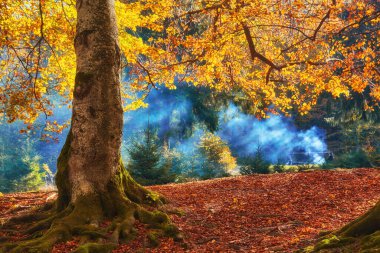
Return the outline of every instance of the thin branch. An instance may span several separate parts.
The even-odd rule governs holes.
[[[312,37],[311,38],[312,41],[315,41],[317,35],[322,26],[326,20],[330,17],[331,9],[330,9],[322,19],[319,24],[315,31],[314,32]]]
[[[39,99],[36,93],[36,85],[38,77],[40,65],[41,57],[41,46],[42,38],[44,38],[44,30],[43,32],[44,27],[44,23],[42,5],[41,0],[39,0],[39,12],[41,24],[40,27],[40,34],[41,38],[38,43],[38,49],[37,64],[34,81],[33,86],[33,90],[35,99],[38,101],[47,120],[48,116],[45,108],[42,101]]]
[[[66,13],[63,0],[61,0],[61,7],[64,14],[64,16],[67,22],[68,22],[72,29],[74,29],[74,27],[70,21]]]
[[[369,17],[367,16],[363,16],[359,21],[351,23],[341,29],[337,32],[336,31],[335,35],[339,35],[346,31],[347,29],[356,25],[359,25],[365,22],[368,22],[379,17],[380,15],[380,11],[374,13],[375,15]]]
[[[33,77],[30,73],[27,67],[24,63],[24,62],[18,54],[15,48],[11,45],[10,46],[10,47],[15,54],[17,59],[18,59],[26,73],[28,74],[30,80],[34,79],[33,78]]]
[[[268,71],[267,70],[266,79],[266,84],[268,84],[270,79],[270,75],[273,69],[273,67],[270,67]]]
[[[157,88],[152,79],[152,76],[149,70],[137,59],[136,60],[138,64],[144,71],[147,75],[149,80],[149,82],[153,88],[154,87],[156,90]]]
[[[201,54],[196,56],[195,58],[183,61],[170,64],[169,64],[162,68],[160,69],[168,69],[172,67],[174,67],[180,65],[196,63],[200,58],[205,56],[206,52],[205,49],[204,51],[203,49]]]
[[[187,12],[184,13],[180,15],[175,17],[176,18],[180,18],[185,16],[189,16],[197,14],[206,12],[212,10],[221,8],[227,1],[225,0],[224,1],[218,4],[213,5],[208,7],[202,8],[204,9],[199,9]]]
[[[310,36],[305,33],[307,32],[305,32],[299,28],[298,27],[294,27],[286,25],[272,24],[264,25],[266,24],[256,24],[258,25],[253,25],[248,27],[276,27],[283,28],[287,29],[294,30],[300,33],[305,37],[309,38]]]
[[[380,70],[376,67],[374,67],[375,72],[380,76]]]
[[[318,32],[319,32],[323,25],[329,18],[331,13],[331,9],[329,9],[323,18],[322,18],[317,27],[314,31],[312,36],[309,36],[305,34],[306,37],[303,39],[293,44],[282,50],[281,49],[281,53],[284,53],[307,40],[313,41],[314,42],[316,40]],[[335,5],[336,4],[335,0],[333,1],[333,5]]]

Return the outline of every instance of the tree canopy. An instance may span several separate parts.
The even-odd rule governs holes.
[[[143,101],[146,93],[135,93],[135,91],[147,91],[161,84],[174,89],[176,84],[184,82],[198,86],[207,86],[217,91],[241,94],[251,105],[253,113],[262,118],[269,112],[298,110],[303,114],[308,112],[322,92],[327,91],[336,97],[345,96],[349,98],[352,92],[361,92],[368,88],[372,99],[367,104],[368,110],[380,100],[378,43],[376,39],[379,34],[379,7],[377,1],[367,0],[338,1],[320,0],[310,3],[306,1],[279,1],[275,0],[261,1],[224,0],[216,1],[117,1],[116,8],[119,29],[120,47],[123,54],[124,110],[132,109],[145,105]],[[0,44],[3,51],[0,58],[1,72],[0,96],[2,113],[6,113],[10,121],[20,119],[30,126],[39,115],[51,116],[54,105],[53,99],[58,94],[67,102],[71,101],[75,75],[75,54],[74,49],[76,14],[74,1],[68,0],[53,1],[49,0],[16,1],[2,0],[0,4],[1,19]],[[62,128],[54,122],[47,121],[47,129],[60,132]]]

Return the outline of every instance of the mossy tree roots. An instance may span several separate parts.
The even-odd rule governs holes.
[[[375,252],[380,252],[380,201],[376,205],[365,214],[334,233],[328,234],[322,237],[316,245],[305,249],[305,252],[360,252],[364,253]]]
[[[167,214],[157,209],[165,200],[157,194],[142,187],[133,180],[120,162],[120,166],[114,178],[110,182],[106,190],[99,193],[81,197],[74,203],[64,203],[65,196],[57,199],[56,204],[49,210],[42,212],[39,210],[33,215],[29,215],[26,219],[12,220],[11,223],[19,222],[34,221],[34,224],[26,231],[29,235],[26,239],[13,243],[9,243],[3,244],[0,248],[0,252],[24,253],[31,252],[50,252],[54,244],[67,241],[73,238],[79,239],[80,246],[75,252],[110,252],[121,242],[127,242],[133,238],[136,232],[134,228],[135,221],[139,221],[147,225],[150,231],[147,237],[150,246],[157,246],[159,236],[168,236],[172,237],[176,240],[182,240],[181,236],[176,226],[172,224]],[[105,221],[111,221],[111,225],[104,227],[100,225]],[[62,166],[62,154],[60,164]],[[57,180],[60,180],[59,175]]]

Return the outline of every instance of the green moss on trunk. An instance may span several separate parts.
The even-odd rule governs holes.
[[[376,205],[365,214],[352,222],[348,224],[338,231],[334,233],[322,237],[315,246],[311,246],[305,249],[304,252],[358,252],[363,253],[376,252],[380,252],[380,201]]]
[[[58,211],[59,210],[63,210],[64,209],[69,205],[70,201],[71,190],[71,186],[68,179],[69,178],[68,171],[68,161],[70,154],[70,146],[72,139],[72,135],[71,128],[68,134],[64,145],[58,158],[57,165],[57,172],[55,178],[55,182],[57,186],[58,192],[58,197],[56,202]]]
[[[378,202],[374,207],[365,214],[356,220],[342,228],[339,233],[343,236],[350,237],[355,237],[368,235],[380,230],[380,202]]]

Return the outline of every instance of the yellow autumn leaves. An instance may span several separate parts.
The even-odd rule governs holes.
[[[207,133],[201,137],[199,146],[201,151],[207,158],[209,160],[216,163],[221,165],[225,171],[229,173],[236,168],[237,165],[236,158],[232,156],[231,152],[227,144],[218,136],[211,133]]]
[[[116,1],[120,46],[123,53],[123,96],[125,100],[125,111],[147,105],[143,101],[144,96],[137,96],[136,91],[147,91],[154,86],[162,84],[173,89],[179,82],[207,86],[218,92],[239,92],[254,105],[256,116],[265,117],[269,108],[286,113],[297,109],[303,114],[308,112],[316,102],[319,95],[326,91],[336,96],[349,96],[353,92],[363,92],[368,86],[374,101],[380,101],[379,74],[379,58],[376,52],[377,34],[364,27],[378,27],[380,19],[375,15],[375,6],[366,0],[340,1],[319,0],[311,4],[306,1],[249,0],[191,1],[146,0],[142,1]],[[75,54],[73,45],[76,18],[75,3],[70,0],[33,0],[29,1],[15,0],[0,0],[0,44],[3,52],[0,58],[1,102],[6,105],[11,120],[21,119],[30,124],[40,113],[51,114],[50,95],[57,93],[70,101],[75,77]],[[251,55],[243,25],[248,26],[256,52],[267,59],[269,63]],[[343,18],[341,13],[352,13]]]

